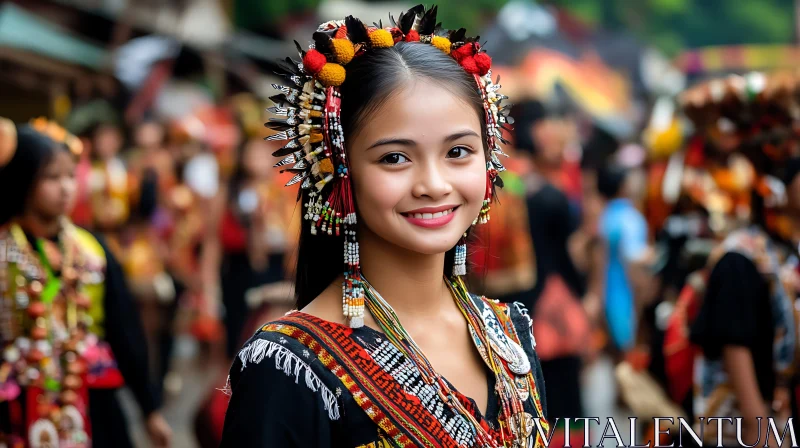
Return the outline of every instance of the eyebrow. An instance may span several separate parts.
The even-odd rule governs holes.
[[[381,139],[372,144],[367,150],[367,151],[377,147],[389,145],[413,146],[417,143],[414,140],[405,138],[394,138],[390,137]],[[469,136],[480,137],[477,133],[471,130],[464,130],[451,134],[444,139],[444,142],[450,142]]]

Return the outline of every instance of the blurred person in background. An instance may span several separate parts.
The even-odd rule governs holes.
[[[623,354],[632,349],[636,343],[637,327],[642,308],[653,299],[654,285],[654,277],[649,271],[651,256],[648,240],[648,227],[645,218],[632,202],[631,197],[635,192],[631,191],[630,170],[610,162],[597,173],[597,186],[599,194],[605,199],[606,205],[600,220],[600,231],[605,248],[605,276],[603,298],[605,318],[612,350],[618,354]]]
[[[2,126],[1,146],[6,153],[12,147],[13,156],[0,158],[7,163],[0,168],[0,188],[8,193],[0,199],[0,223],[2,247],[0,259],[0,291],[9,303],[2,315],[5,351],[2,381],[3,401],[0,414],[4,442],[12,446],[26,440],[35,446],[60,446],[127,447],[132,445],[117,393],[124,383],[131,389],[141,409],[153,446],[165,447],[170,445],[171,430],[159,412],[157,400],[149,378],[147,348],[138,313],[128,290],[119,264],[102,237],[97,237],[72,224],[67,217],[75,192],[75,154],[81,150],[77,139],[55,124],[39,118],[30,125],[16,127],[7,120]],[[55,360],[51,358],[55,353],[63,358]]]
[[[250,307],[247,302],[248,292],[266,285],[286,280],[286,254],[289,248],[289,223],[294,204],[291,190],[284,189],[272,170],[274,162],[270,145],[258,137],[247,140],[239,149],[233,175],[228,184],[221,187],[213,204],[204,256],[216,261],[210,264],[219,266],[219,286],[221,291],[226,331],[226,355],[232,358],[241,345],[245,324],[250,314]]]
[[[583,280],[568,251],[569,239],[578,226],[578,218],[571,213],[568,197],[559,189],[564,150],[571,138],[569,131],[571,127],[566,116],[554,114],[538,101],[528,101],[518,106],[514,130],[518,157],[527,157],[532,163],[532,170],[523,177],[525,190],[528,224],[535,255],[536,283],[533,289],[520,293],[520,300],[532,310],[533,331],[537,339],[537,351],[541,359],[547,395],[559,399],[547,401],[549,419],[583,417],[580,379],[581,357],[587,346],[589,333],[588,322],[580,301],[584,291]]]

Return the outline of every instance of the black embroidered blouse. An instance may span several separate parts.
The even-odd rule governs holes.
[[[232,394],[226,417],[221,447],[359,447],[428,446],[432,447],[475,446],[473,430],[461,416],[454,415],[433,390],[421,381],[418,370],[380,331],[367,327],[353,329],[295,311],[287,317],[264,326],[244,345],[230,370],[229,387]],[[528,358],[536,390],[524,403],[525,411],[535,417],[545,417],[540,409],[546,409],[542,374],[527,312],[520,304],[495,304],[496,309],[502,309],[506,316],[496,321],[512,325]],[[498,424],[499,400],[496,393],[491,393],[485,417],[470,398],[459,396],[460,400],[481,425],[494,431]],[[489,391],[495,390],[495,377],[487,369]],[[483,298],[475,301],[483,311],[492,309]]]

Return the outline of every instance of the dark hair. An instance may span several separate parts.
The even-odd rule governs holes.
[[[341,87],[342,99],[341,117],[345,139],[350,138],[358,131],[363,118],[381,107],[403,83],[413,79],[419,79],[439,85],[466,101],[479,114],[483,141],[487,141],[482,97],[475,79],[461,68],[454,59],[430,45],[401,42],[392,47],[369,52],[353,60],[347,67],[346,80]],[[311,235],[308,223],[304,221],[300,234],[295,285],[298,309],[305,307],[329,286],[343,271],[343,237],[323,235]],[[454,254],[452,249],[447,252],[445,259],[445,273],[452,269]],[[308,191],[304,190],[302,194],[302,203],[309,202]]]
[[[613,199],[619,195],[623,186],[628,173],[627,170],[614,164],[607,164],[598,171],[597,178],[597,187],[600,194],[607,199]]]
[[[42,170],[53,158],[57,151],[61,150],[68,151],[66,145],[57,143],[27,125],[17,126],[17,148],[11,160],[4,167],[0,167],[0,191],[4,192],[0,197],[0,227],[24,212],[26,204],[40,175]]]
[[[583,155],[581,161],[581,168],[584,170],[591,170],[593,171],[600,170],[609,163],[609,160],[619,147],[619,143],[617,139],[608,132],[598,126],[594,126],[590,135],[583,148]]]
[[[513,116],[515,120],[514,133],[516,149],[532,154],[536,153],[537,148],[530,129],[536,124],[548,117],[547,110],[541,102],[533,100],[529,100],[514,106]]]

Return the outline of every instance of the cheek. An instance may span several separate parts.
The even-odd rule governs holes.
[[[44,180],[39,183],[34,191],[33,202],[38,205],[43,206],[49,206],[58,200],[60,187],[58,181],[54,180]]]
[[[452,184],[466,202],[470,205],[475,206],[479,209],[486,195],[487,180],[486,163],[484,157],[476,157],[468,165],[458,167],[453,171]]]
[[[402,172],[389,172],[373,165],[360,167],[354,171],[353,184],[360,215],[365,216],[373,216],[391,213],[407,192],[410,191],[410,186]]]

